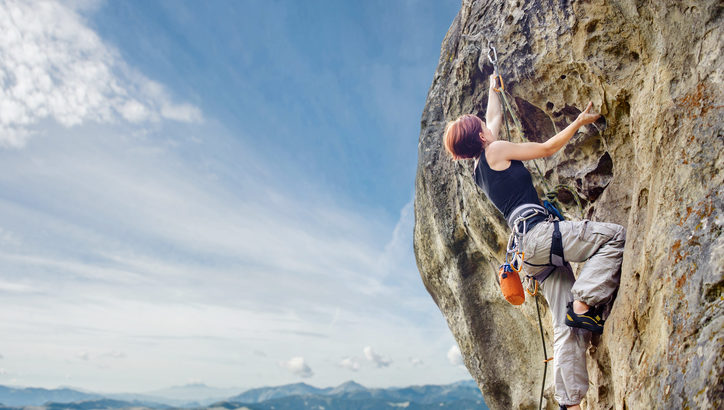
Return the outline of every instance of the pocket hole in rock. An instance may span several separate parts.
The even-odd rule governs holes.
[[[521,98],[515,97],[516,104],[519,109],[519,118],[526,138],[531,141],[536,142],[541,142],[546,139],[555,134],[553,125],[548,116],[542,109]]]

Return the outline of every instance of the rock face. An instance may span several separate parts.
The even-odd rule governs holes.
[[[591,408],[722,408],[724,404],[724,241],[722,237],[724,117],[722,4],[715,0],[690,1],[654,0],[625,1],[465,0],[442,45],[441,57],[422,117],[415,201],[415,253],[423,282],[444,315],[462,351],[467,368],[476,379],[490,408],[537,408],[543,368],[535,305],[531,297],[519,308],[504,301],[494,276],[503,258],[508,235],[505,221],[472,180],[472,161],[452,162],[441,143],[445,123],[467,112],[484,117],[491,64],[487,60],[488,39],[498,48],[499,63],[509,97],[527,138],[542,142],[573,120],[590,99],[605,118],[595,127],[584,128],[559,154],[538,163],[550,186],[566,184],[582,198],[582,214],[588,219],[615,222],[628,228],[620,289],[602,336],[593,338],[588,363],[591,384],[584,406]],[[580,218],[581,211],[566,190],[558,190],[567,216]],[[556,409],[550,368],[545,391],[547,409]],[[543,301],[545,338],[552,356],[550,315]],[[537,173],[529,166],[538,185]]]

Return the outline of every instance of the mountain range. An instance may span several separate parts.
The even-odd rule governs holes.
[[[409,410],[420,409],[487,409],[480,391],[475,383],[471,380],[444,385],[428,385],[399,388],[368,388],[351,380],[336,387],[319,388],[303,383],[251,389],[237,395],[213,399],[214,395],[228,393],[230,389],[220,389],[200,384],[173,387],[144,394],[104,394],[80,391],[68,388],[54,389],[0,387],[0,409],[19,409],[31,406],[35,409],[79,409],[160,409],[175,408],[194,409],[211,408],[215,409],[282,410],[333,409],[344,410],[361,410],[405,408]]]

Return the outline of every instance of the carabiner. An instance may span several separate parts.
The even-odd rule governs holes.
[[[488,43],[489,50],[488,54],[488,58],[491,64],[495,66],[497,73],[497,53],[496,49],[492,45],[490,41]],[[491,51],[493,54],[494,58],[491,57]]]
[[[524,260],[524,252],[521,252],[516,250],[515,254],[512,259],[511,262],[511,267],[512,265],[514,271],[518,273],[522,272]]]

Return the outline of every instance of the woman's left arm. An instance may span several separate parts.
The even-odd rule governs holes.
[[[593,114],[589,112],[592,106],[592,102],[589,103],[585,110],[570,124],[564,129],[543,143],[530,142],[520,143],[513,143],[505,141],[496,141],[487,148],[488,153],[486,157],[491,167],[499,166],[503,165],[507,167],[507,162],[511,160],[519,160],[523,161],[551,156],[562,148],[573,136],[580,127],[594,122],[601,116],[598,114]]]

